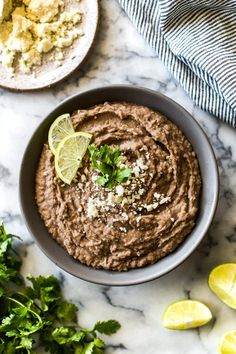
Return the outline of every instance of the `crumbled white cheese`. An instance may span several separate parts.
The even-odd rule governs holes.
[[[23,2],[26,6],[26,9],[27,17],[31,20],[35,22],[39,22],[44,23],[53,21],[53,20],[58,13],[60,9],[60,8],[64,6],[64,2],[61,0],[23,0]]]
[[[132,170],[135,176],[135,177],[139,177],[140,173],[140,168],[137,166],[135,166],[135,168],[134,166]]]
[[[107,204],[110,205],[114,205],[114,196],[113,192],[109,192],[107,198]]]
[[[0,24],[4,19],[8,18],[12,10],[12,0],[0,0]]]
[[[152,211],[158,208],[159,204],[160,203],[154,203],[152,204],[147,204],[149,205],[145,204],[144,207],[148,212],[151,211]]]
[[[40,53],[46,53],[50,51],[53,47],[54,45],[49,37],[48,37],[43,38],[38,44],[37,47],[37,51]]]
[[[120,227],[120,231],[125,232],[126,234],[127,230],[127,229],[123,227]]]
[[[117,187],[116,185],[116,192],[118,196],[123,196],[124,194],[124,187],[122,185],[118,185]]]
[[[105,207],[106,205],[106,201],[105,200],[97,199],[99,198],[95,199],[95,203],[97,207],[102,208],[100,207]]]
[[[89,218],[93,218],[98,216],[98,209],[97,209],[95,204],[93,198],[89,198],[88,204],[87,207],[87,213]]]
[[[138,195],[143,195],[145,193],[145,189],[144,188],[140,188],[138,192],[140,194]]]
[[[136,163],[138,167],[142,170],[147,170],[148,168],[149,167],[145,165],[144,162],[143,158],[140,158],[136,160]]]
[[[157,209],[160,205],[165,204],[171,200],[171,198],[167,196],[166,198],[164,195],[156,193],[159,195],[158,202],[155,202],[151,204],[144,204],[143,206],[148,212]],[[155,197],[155,194],[154,195]]]
[[[68,11],[64,10],[64,0],[24,0],[21,6],[16,7],[12,13],[10,19],[5,19],[1,24],[1,10],[2,0],[0,0],[0,63],[7,69],[13,73],[18,63],[20,67],[20,71],[27,73],[31,72],[32,68],[41,65],[43,54],[55,49],[56,54],[46,60],[53,60],[58,64],[64,57],[61,49],[71,46],[75,39],[82,35],[82,31],[78,28],[78,24],[82,21],[82,16],[79,10],[75,9]]]
[[[128,214],[126,212],[122,212],[124,213],[121,213],[122,218],[127,221],[129,218]]]
[[[161,205],[166,203],[170,201],[171,200],[170,197],[165,197],[161,199],[159,203],[161,204]]]
[[[88,214],[92,217],[91,215],[100,216],[110,212],[112,209],[120,215],[120,220],[129,221],[129,216],[127,212],[127,207],[131,208],[133,215],[137,215],[137,212],[145,210],[148,212],[158,209],[161,205],[171,201],[170,197],[155,191],[152,198],[151,202],[147,204],[142,201],[142,196],[146,193],[145,182],[145,177],[149,174],[146,170],[149,168],[145,164],[143,158],[139,158],[131,166],[133,172],[128,181],[118,185],[111,191],[95,184],[98,175],[93,174],[91,178],[95,185],[98,189],[95,188],[97,195],[93,199],[89,201],[89,210]],[[136,222],[139,223],[141,218],[137,216]],[[121,209],[125,207],[125,209]]]
[[[136,218],[136,223],[139,224],[140,224],[141,218],[143,217],[139,216]]]

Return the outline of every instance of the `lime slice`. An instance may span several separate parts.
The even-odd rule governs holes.
[[[232,331],[230,331],[225,333],[221,338],[219,341],[218,345],[219,351],[220,354],[236,354],[236,330]]]
[[[65,137],[74,133],[75,132],[71,121],[70,114],[63,114],[56,119],[51,126],[49,130],[48,137],[49,146],[54,155],[56,150],[56,149],[59,144]]]
[[[88,133],[84,132],[77,132],[65,137],[59,144],[56,150],[55,155],[55,168],[57,173],[61,180],[67,184],[70,184],[76,175],[78,169],[81,165],[81,161],[85,154],[88,146],[92,137],[92,135]]]
[[[231,308],[236,309],[236,263],[227,263],[218,266],[211,271],[208,282],[209,286],[211,289],[220,299],[222,301]]]
[[[162,325],[166,328],[178,330],[182,330],[199,327],[204,325],[209,322],[212,318],[211,312],[207,306],[202,303],[198,301],[188,300],[180,300],[168,306],[163,315]]]

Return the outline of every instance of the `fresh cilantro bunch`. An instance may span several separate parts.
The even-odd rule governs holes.
[[[0,297],[3,295],[6,289],[5,288],[6,283],[11,281],[18,285],[22,283],[22,279],[20,275],[19,270],[21,266],[21,260],[17,254],[12,248],[13,239],[18,237],[11,234],[7,234],[4,225],[0,225]]]
[[[37,346],[43,347],[48,352],[52,354],[100,354],[104,353],[105,343],[96,335],[99,333],[110,335],[114,333],[120,328],[120,324],[114,320],[96,323],[92,330],[81,328],[77,322],[77,306],[63,299],[61,292],[60,283],[58,279],[52,275],[35,277],[29,275],[27,278],[30,284],[29,286],[25,286],[19,272],[21,262],[19,258],[12,248],[12,241],[15,236],[7,234],[3,225],[0,225],[0,284],[1,288],[0,299],[0,354],[24,354],[37,353]]]
[[[96,183],[109,189],[112,189],[117,183],[121,183],[128,179],[133,171],[129,167],[118,167],[122,159],[121,152],[119,147],[110,148],[107,144],[99,147],[92,143],[88,148],[91,158],[91,162],[92,168],[98,170],[101,174],[96,181]]]

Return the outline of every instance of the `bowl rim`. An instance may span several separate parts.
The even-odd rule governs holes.
[[[197,121],[186,109],[170,98],[157,91],[144,87],[125,84],[111,84],[113,85],[102,86],[80,91],[70,96],[55,106],[37,126],[34,130],[25,148],[21,162],[19,177],[19,189],[18,187],[21,214],[28,230],[31,236],[37,245],[41,250],[53,263],[66,272],[78,278],[95,284],[107,286],[128,286],[142,284],[156,279],[161,277],[175,269],[189,258],[189,257],[199,245],[205,236],[213,220],[217,208],[219,197],[219,172],[216,158],[214,151],[204,130]],[[211,205],[211,209],[208,215],[208,219],[203,228],[200,235],[195,242],[191,244],[183,257],[176,260],[164,269],[160,270],[158,274],[154,272],[143,277],[141,275],[136,279],[132,280],[128,279],[120,280],[115,279],[111,282],[91,280],[89,276],[80,275],[74,271],[70,270],[68,266],[63,263],[58,262],[57,258],[46,249],[41,243],[38,237],[35,236],[28,221],[24,206],[23,197],[23,176],[26,156],[33,140],[39,129],[40,130],[47,120],[50,119],[52,114],[61,108],[67,103],[84,94],[95,94],[104,90],[118,90],[125,89],[142,92],[153,95],[160,98],[170,104],[179,112],[188,116],[188,117],[198,130],[198,132],[202,137],[208,148],[208,158],[212,160],[213,168],[212,174],[215,178],[214,195]],[[128,272],[143,269],[154,266],[159,261],[146,267],[131,269]],[[110,270],[104,270],[98,269],[102,272],[113,272]],[[97,270],[91,267],[87,267],[93,271]],[[184,135],[189,139],[188,135],[184,131]],[[188,236],[191,237],[192,230]],[[121,272],[122,273],[127,274],[127,272]],[[112,100],[107,99],[108,102]],[[164,258],[168,257],[167,254]]]

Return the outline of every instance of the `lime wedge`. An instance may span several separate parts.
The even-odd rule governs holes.
[[[218,266],[211,271],[208,282],[209,286],[211,289],[219,298],[222,301],[231,308],[236,309],[236,263],[227,263]]]
[[[59,144],[56,150],[55,155],[55,168],[57,173],[61,180],[67,184],[70,184],[76,175],[78,169],[81,165],[82,158],[83,158],[86,152],[92,136],[91,134],[84,132],[77,132],[73,134],[65,137]]]
[[[224,334],[219,341],[218,345],[219,351],[220,354],[236,354],[236,330],[232,331],[230,331]]]
[[[74,133],[75,132],[71,121],[70,114],[63,114],[56,119],[51,126],[49,130],[48,137],[49,146],[54,155],[56,150],[56,149],[59,144],[65,137]]]
[[[212,318],[211,312],[207,306],[202,303],[198,301],[188,300],[180,300],[168,306],[163,315],[162,324],[165,328],[177,330],[182,330],[199,327],[204,325],[209,322]]]

